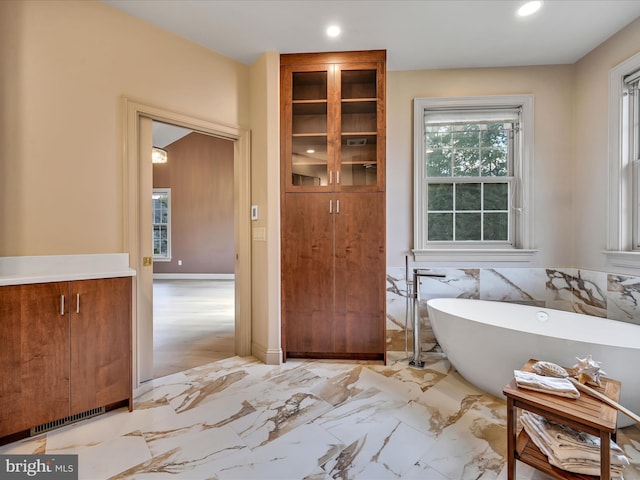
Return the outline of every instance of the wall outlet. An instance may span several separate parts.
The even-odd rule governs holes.
[[[182,266],[182,260],[178,260],[178,266]]]

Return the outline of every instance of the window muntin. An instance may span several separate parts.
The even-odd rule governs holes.
[[[154,260],[163,261],[171,261],[171,189],[167,188],[161,189],[154,188],[152,194],[152,216],[153,238],[153,254]]]
[[[459,259],[485,261],[530,261],[534,253],[532,180],[533,176],[533,95],[503,95],[479,97],[438,97],[414,99],[414,255],[417,260],[454,261]]]

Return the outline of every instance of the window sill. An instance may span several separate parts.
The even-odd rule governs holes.
[[[486,262],[530,262],[535,254],[539,250],[512,249],[432,249],[428,250],[413,250],[414,257],[415,261],[444,262],[459,262],[463,261]]]
[[[165,257],[164,257],[154,257],[153,260],[153,262],[169,262],[173,259]]]
[[[640,251],[604,251],[603,253],[607,258],[609,263],[614,266],[620,267],[635,268],[635,269],[640,268]]]

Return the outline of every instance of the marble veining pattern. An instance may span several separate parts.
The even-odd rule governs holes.
[[[607,294],[606,275],[600,272],[595,272],[571,269],[567,270],[559,270],[547,269],[547,290],[548,294],[547,307],[576,312],[606,318],[607,314]]]
[[[504,399],[485,394],[464,380],[451,366],[443,353],[436,350],[423,354],[424,369],[409,368],[403,352],[388,352],[389,363],[370,362],[291,360],[280,366],[265,365],[252,358],[233,357],[151,381],[136,392],[134,412],[121,409],[37,436],[0,447],[0,453],[78,453],[80,478],[89,480],[114,479],[230,479],[329,480],[426,479],[431,480],[506,479],[506,407]],[[624,476],[628,480],[640,479],[640,427],[634,426],[619,430],[618,440],[633,463]],[[525,465],[518,464],[518,479],[541,480],[545,477]]]
[[[638,324],[640,324],[640,278],[636,277],[609,274],[607,278],[608,308],[608,318]]]

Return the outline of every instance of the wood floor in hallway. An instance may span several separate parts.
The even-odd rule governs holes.
[[[158,378],[218,360],[234,356],[234,280],[154,280],[153,288],[154,336],[154,378]]]

